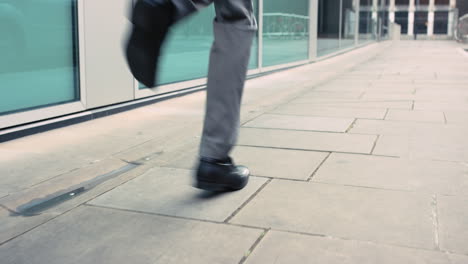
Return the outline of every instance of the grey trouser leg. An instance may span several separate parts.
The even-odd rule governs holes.
[[[228,23],[224,23],[219,20],[215,20],[214,25],[214,32],[215,39],[211,51],[208,75],[207,94],[206,110],[203,133],[200,148],[200,156],[218,159],[222,159],[226,158],[237,140],[239,129],[241,100],[249,62],[251,46],[256,29],[256,24],[247,24],[250,18],[246,18],[242,22],[246,24]]]
[[[200,8],[208,5],[214,1],[216,12],[216,17],[214,21],[214,40],[211,50],[208,75],[206,112],[199,156],[217,159],[225,159],[237,141],[240,121],[240,108],[244,85],[248,68],[251,46],[257,27],[253,11],[252,0],[172,0],[177,9],[177,17],[182,18]]]

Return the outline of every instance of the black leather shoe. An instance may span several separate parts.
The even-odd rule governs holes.
[[[195,187],[201,189],[217,192],[232,191],[239,190],[243,188],[247,185],[250,173],[247,167],[243,166],[237,166],[233,163],[231,158],[228,158],[224,161],[217,160],[206,158],[201,158],[196,173],[196,180]]]
[[[169,0],[138,0],[133,8],[131,20],[133,25],[130,35],[125,48],[126,58],[130,69],[134,77],[140,82],[149,87],[154,87],[156,83],[157,66],[161,48],[168,32],[169,27],[173,24],[174,8],[172,4]]]

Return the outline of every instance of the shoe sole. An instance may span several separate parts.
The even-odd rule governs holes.
[[[236,191],[242,189],[247,185],[248,181],[246,181],[243,185],[236,187],[234,187],[230,185],[216,183],[204,182],[198,181],[195,186],[196,188],[201,189],[208,191],[217,192]]]

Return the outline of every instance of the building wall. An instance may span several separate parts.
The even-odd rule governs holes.
[[[459,9],[459,13],[460,17],[464,15],[468,14],[468,1],[464,0],[458,0],[457,3],[457,8]]]
[[[129,26],[128,17],[131,0],[0,0],[0,32],[2,32],[0,58],[0,130],[44,120],[97,109],[117,104],[135,102],[140,99],[157,96],[204,84],[207,71],[209,51],[213,37],[212,33],[213,7],[209,7],[173,27],[161,58],[158,89],[149,89],[138,84],[133,78],[126,65],[122,47]],[[306,63],[373,41],[377,38],[379,18],[373,18],[371,13],[359,12],[366,7],[366,0],[308,0],[286,1],[282,0],[254,0],[255,8],[258,13],[259,33],[253,44],[249,75]]]

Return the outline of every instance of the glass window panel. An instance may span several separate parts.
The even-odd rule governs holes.
[[[428,12],[418,11],[416,11],[415,14],[415,20],[414,29],[416,34],[427,34],[428,16]]]
[[[407,34],[408,32],[408,12],[395,12],[395,23],[399,24],[401,27],[401,34]]]
[[[429,5],[429,0],[415,0],[415,4],[417,5],[419,4],[420,6],[425,5]]]
[[[389,37],[388,36],[389,27],[388,29],[389,18],[388,20],[389,15],[388,11],[385,9],[378,12],[378,21],[380,28],[380,36],[383,38]]]
[[[398,6],[409,6],[409,0],[395,0],[395,5]]]
[[[434,34],[447,34],[448,32],[448,12],[435,12],[434,15]]]
[[[451,0],[435,0],[435,5],[449,5],[450,1]]]
[[[263,66],[269,66],[304,60],[308,60],[309,36],[309,0],[303,0],[286,1],[282,0],[268,0],[264,1],[263,28]]]
[[[317,52],[318,56],[322,56],[339,50],[340,24],[340,0],[319,0],[318,21],[318,36],[317,45],[318,43]]]
[[[342,15],[341,38],[341,48],[347,48],[355,45],[355,38],[356,12],[353,0],[342,0]]]
[[[2,0],[0,6],[0,114],[28,110],[36,108],[79,100],[78,68],[78,53],[76,13],[76,2],[72,0],[53,1],[47,0]]]
[[[359,27],[359,42],[362,43],[369,41],[373,39],[375,35],[375,24],[372,18],[372,0],[361,0],[360,3]]]
[[[208,69],[210,51],[213,40],[213,21],[215,14],[214,5],[210,5],[197,13],[177,23],[171,30],[162,49],[158,75],[158,83],[159,85],[201,78],[206,77]],[[258,37],[254,39],[250,58],[249,69],[253,69],[258,67]],[[254,1],[255,12],[257,12],[257,1]],[[144,85],[140,84],[140,89],[146,89]]]

